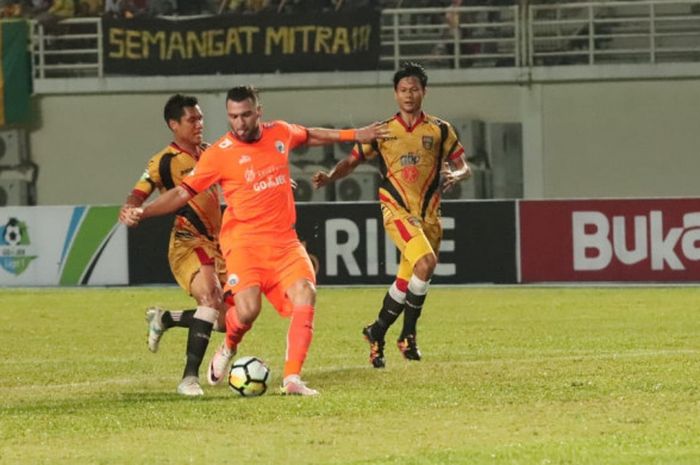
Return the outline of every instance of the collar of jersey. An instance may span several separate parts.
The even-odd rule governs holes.
[[[411,127],[408,126],[401,116],[400,112],[395,113],[395,120],[396,120],[405,128],[407,132],[411,132],[421,123],[425,120],[425,114],[422,110],[421,113],[419,117],[414,123]]]

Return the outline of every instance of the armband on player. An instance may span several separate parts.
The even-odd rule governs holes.
[[[352,142],[356,140],[356,130],[354,129],[344,129],[339,131],[339,141],[342,142]]]

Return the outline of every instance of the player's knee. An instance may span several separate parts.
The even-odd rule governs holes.
[[[235,311],[239,322],[243,325],[252,325],[256,319],[260,312],[260,308],[256,308],[253,306],[242,306],[240,305],[235,307]]]
[[[221,293],[219,289],[213,288],[215,289],[204,289],[194,296],[198,304],[198,305],[221,309],[222,305],[222,297]]]
[[[295,305],[315,305],[316,289],[313,283],[305,279],[301,279],[294,283],[287,291],[290,301]]]
[[[427,254],[419,259],[414,268],[414,274],[419,278],[425,280],[429,280],[432,276],[437,265],[437,257],[432,253]]]
[[[234,297],[236,315],[241,324],[246,325],[252,324],[258,316],[261,310],[261,297],[259,287],[251,287],[235,294],[235,299]]]

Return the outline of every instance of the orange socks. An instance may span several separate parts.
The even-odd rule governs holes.
[[[245,325],[241,324],[237,317],[236,312],[234,307],[230,307],[226,314],[226,334],[225,343],[229,349],[236,349],[245,334],[252,326],[251,324]]]
[[[311,305],[293,306],[291,319],[287,337],[287,350],[284,368],[284,377],[291,375],[300,374],[304,362],[306,358],[313,334],[314,307]],[[253,325],[242,325],[237,317],[235,310],[231,309],[226,313],[226,344],[229,349],[236,349],[245,334]]]
[[[313,332],[314,307],[311,305],[301,305],[293,308],[287,339],[287,350],[284,371],[284,377],[295,374],[300,374],[302,366],[307,355],[309,347],[311,343]]]

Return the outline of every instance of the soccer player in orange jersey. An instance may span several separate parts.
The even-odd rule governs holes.
[[[282,389],[282,394],[317,395],[317,391],[306,386],[300,375],[312,338],[316,291],[314,271],[310,260],[295,231],[296,212],[291,188],[288,158],[291,150],[302,144],[318,145],[344,141],[368,142],[386,135],[386,126],[376,123],[359,129],[341,130],[302,127],[282,121],[261,122],[262,110],[256,89],[250,85],[231,88],[227,93],[226,108],[231,130],[204,152],[192,173],[178,186],[144,207],[129,209],[119,219],[131,227],[142,219],[175,211],[195,195],[218,183],[222,188],[227,205],[220,234],[220,241],[227,268],[227,290],[234,294],[235,314],[226,321],[230,326],[224,345],[216,354],[210,365],[209,378],[214,383],[222,379],[242,337],[251,327],[261,311],[261,294],[265,294],[281,314],[291,316],[288,334]],[[289,300],[289,304],[280,303],[281,299]]]
[[[217,189],[204,190],[179,209],[175,216],[169,243],[168,258],[173,275],[180,286],[197,301],[197,308],[193,310],[178,311],[164,310],[154,306],[146,310],[148,329],[148,349],[156,353],[161,338],[165,331],[174,326],[189,327],[184,374],[176,392],[188,396],[198,396],[203,394],[199,381],[199,369],[206,351],[213,326],[217,324],[222,328],[225,305],[223,301],[223,283],[225,279],[225,265],[219,248],[218,237],[221,221],[221,211]],[[205,147],[203,143],[203,114],[195,97],[176,94],[169,99],[164,108],[164,120],[173,134],[173,141],[150,159],[144,172],[127,198],[121,212],[140,206],[155,191],[163,193],[180,185],[187,174],[191,172]],[[222,318],[218,323],[219,313]]]
[[[426,94],[427,76],[423,67],[415,63],[407,63],[394,74],[394,95],[400,111],[387,121],[389,137],[366,144],[357,144],[348,157],[338,162],[331,172],[319,171],[311,178],[316,189],[349,175],[363,160],[379,157],[383,180],[379,188],[379,197],[385,230],[402,253],[396,279],[387,292],[376,321],[363,329],[363,334],[370,344],[370,361],[375,368],[385,367],[384,349],[386,332],[403,311],[404,324],[396,345],[407,360],[420,360],[421,354],[416,341],[416,326],[428,291],[429,283],[437,264],[437,256],[442,235],[439,213],[441,192],[450,189],[458,182],[469,177],[471,173],[455,131],[447,122],[422,112],[422,102]]]

